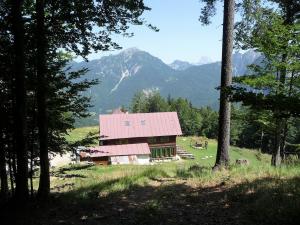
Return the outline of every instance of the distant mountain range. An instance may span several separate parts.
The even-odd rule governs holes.
[[[86,94],[92,97],[92,102],[95,106],[90,110],[96,115],[100,113],[106,113],[113,109],[123,105],[128,107],[134,94],[139,91],[159,91],[163,96],[182,97],[189,99],[195,106],[210,106],[217,109],[219,93],[215,88],[219,86],[220,82],[220,62],[216,62],[202,65],[194,65],[187,62],[176,60],[172,64],[168,65],[158,58],[136,48],[130,48],[116,55],[107,56],[87,62],[73,62],[71,65],[73,71],[84,67],[89,70],[85,78],[97,78],[100,82],[99,84],[90,88]],[[247,70],[247,65],[251,64],[257,60],[260,55],[252,51],[249,51],[243,54],[237,53],[233,55],[234,68],[233,69],[235,75],[243,75]]]
[[[188,68],[193,66],[197,66],[207,64],[213,63],[214,61],[208,57],[203,57],[205,56],[201,57],[199,61],[196,63],[191,63],[186,61],[176,60],[174,61],[170,64],[168,65],[172,68],[176,70],[184,70]]]
[[[194,65],[188,62],[179,60],[176,60],[174,61],[170,64],[169,65],[172,69],[182,71],[180,70],[184,70]]]

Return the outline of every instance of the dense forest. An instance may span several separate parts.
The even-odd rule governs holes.
[[[197,136],[202,136],[213,139],[217,139],[218,135],[218,113],[209,107],[196,108],[186,99],[180,98],[174,99],[169,96],[167,99],[162,97],[158,92],[147,93],[143,92],[138,92],[135,95],[128,110],[134,113],[161,112],[172,111],[176,111],[178,114],[182,130],[184,135],[188,136],[192,135]],[[264,112],[257,111],[252,109],[248,106],[244,106],[235,104],[231,106],[232,120],[231,118],[230,143],[232,145],[253,149],[258,149],[266,153],[272,153],[274,142],[273,136],[274,126],[271,119],[271,115]],[[299,148],[298,144],[300,143],[300,122],[299,118],[293,118],[288,121],[287,127],[286,142],[288,150],[295,150]],[[126,110],[124,106],[122,110]]]

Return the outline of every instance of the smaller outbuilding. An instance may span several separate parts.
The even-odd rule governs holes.
[[[86,151],[80,153],[80,161],[89,161],[99,165],[103,165],[134,164],[150,164],[150,153],[151,155],[150,149],[147,143],[139,143],[137,144],[132,144],[114,145],[98,146],[90,148]]]

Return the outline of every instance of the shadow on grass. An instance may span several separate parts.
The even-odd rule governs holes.
[[[51,176],[65,179],[66,178],[88,178],[84,175],[80,174],[75,174],[77,173],[71,174],[65,172],[76,171],[87,169],[93,166],[94,165],[72,165],[74,166],[67,167],[63,167],[56,171],[52,171],[51,174]]]
[[[185,168],[178,168],[176,171],[176,177],[183,179],[185,179],[193,177],[197,177],[208,176],[206,175],[211,174],[211,168],[209,167],[197,165],[193,165],[187,169]]]
[[[52,173],[51,176],[65,179],[68,178],[88,178],[84,175],[78,174],[67,174],[56,172],[54,173]]]
[[[61,173],[65,173],[67,171],[73,171],[87,169],[94,166],[95,165],[90,164],[86,164],[80,165],[81,164],[77,164],[72,166],[67,167],[63,167],[59,169],[60,174]]]
[[[266,178],[229,186],[191,187],[185,180],[160,179],[152,176],[158,171],[143,173],[137,176],[114,179],[99,183],[65,193],[52,194],[49,204],[43,207],[30,206],[16,216],[6,208],[1,211],[2,215],[1,222],[10,224],[109,224],[188,224],[259,224],[288,225],[300,220],[300,178],[296,177],[288,179]],[[145,176],[156,184],[146,185],[140,181]]]

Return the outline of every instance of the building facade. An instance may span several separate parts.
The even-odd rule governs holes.
[[[150,149],[151,153],[151,158],[161,158],[172,157],[176,156],[176,136],[155,136],[153,137],[146,137],[126,138],[118,139],[104,140],[100,141],[100,145],[115,145],[130,144],[147,143]]]
[[[126,145],[131,144],[147,143],[150,149],[150,159],[162,159],[176,157],[176,137],[183,134],[182,133],[177,114],[176,112],[160,112],[158,113],[145,113],[123,114],[100,115],[99,121],[100,121],[100,146]]]

